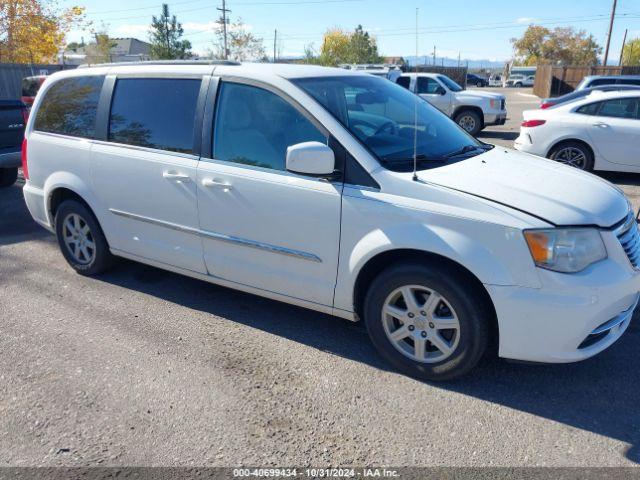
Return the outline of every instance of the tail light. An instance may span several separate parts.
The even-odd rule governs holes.
[[[21,158],[23,174],[25,180],[29,179],[28,165],[27,158],[27,140],[28,139],[24,138],[22,144]]]
[[[522,122],[521,126],[524,127],[534,127],[542,125],[546,123],[546,121],[544,120],[527,120],[523,122]]]
[[[543,102],[540,106],[541,109],[545,109],[549,108],[553,106],[553,103],[549,102]]]

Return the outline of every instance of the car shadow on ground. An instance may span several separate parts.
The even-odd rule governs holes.
[[[531,365],[511,363],[498,359],[487,359],[467,377],[451,383],[424,383],[426,388],[441,388],[457,392],[629,443],[632,447],[625,453],[629,460],[640,464],[640,410],[637,403],[640,398],[640,356],[637,351],[640,340],[639,318],[635,318],[628,332],[618,343],[599,356],[581,363],[564,365]],[[117,269],[101,277],[101,280],[221,317],[336,355],[366,364],[376,369],[391,370],[375,352],[362,325],[225,288],[132,262],[123,261]]]
[[[450,390],[631,444],[625,455],[631,462],[640,463],[640,356],[637,351],[640,340],[639,319],[637,313],[629,330],[620,341],[598,357],[577,364],[559,365],[527,365],[510,363],[496,358],[486,360],[468,376],[455,382],[443,383],[423,383],[424,387]],[[331,354],[359,362],[379,370],[392,371],[374,350],[362,325],[315,312],[214,285],[144,265],[122,260],[112,271],[100,276],[98,280],[137,291],[192,309],[207,313],[279,336]],[[54,238],[33,222],[24,206],[5,208],[10,199],[21,193],[17,187],[0,191],[0,205],[5,205],[0,216],[0,246],[29,240],[51,243]]]

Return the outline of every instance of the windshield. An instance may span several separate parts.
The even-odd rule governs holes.
[[[438,75],[437,77],[440,81],[446,85],[448,89],[454,92],[458,92],[463,90],[463,88],[458,84],[454,81],[448,77],[443,75]]]
[[[484,152],[490,146],[481,143],[465,132],[446,116],[433,107],[429,103],[402,87],[387,80],[371,76],[345,76],[296,79],[291,81],[319,102],[373,153],[385,167],[398,171],[409,171],[413,168],[414,146],[415,141],[419,169],[426,169],[456,162]]]

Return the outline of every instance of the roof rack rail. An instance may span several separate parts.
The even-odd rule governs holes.
[[[106,66],[124,66],[147,65],[220,65],[237,66],[242,64],[238,62],[227,60],[154,60],[150,61],[119,62],[110,63],[90,64],[82,64],[77,67],[80,68],[103,67]]]

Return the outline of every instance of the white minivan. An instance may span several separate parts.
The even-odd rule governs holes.
[[[638,229],[628,201],[616,187],[592,175],[551,161],[479,142],[427,102],[398,85],[372,75],[314,66],[184,62],[96,66],[57,73],[48,78],[38,94],[27,127],[23,149],[24,195],[33,219],[56,234],[63,256],[79,274],[96,275],[108,268],[117,256],[355,321],[363,319],[376,349],[393,365],[409,375],[432,380],[450,379],[469,371],[485,353],[530,362],[571,362],[589,358],[613,344],[628,327],[640,290]]]

